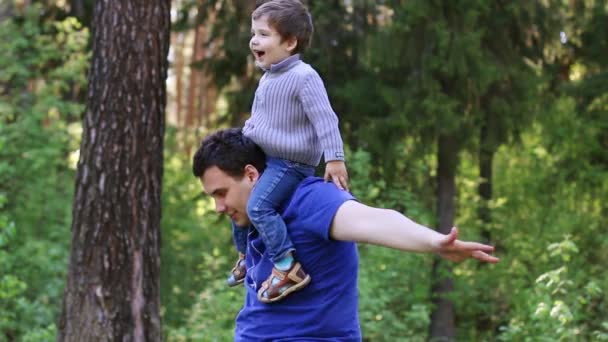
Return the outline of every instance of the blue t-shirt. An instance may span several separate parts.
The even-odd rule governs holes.
[[[310,275],[312,279],[308,286],[278,302],[267,304],[257,301],[257,290],[270,274],[273,264],[269,259],[261,238],[255,229],[250,229],[246,256],[247,274],[245,281],[246,296],[244,305],[236,318],[235,341],[361,341],[361,335],[358,314],[357,276],[358,272],[358,255],[355,243],[332,240],[329,235],[331,224],[338,209],[344,202],[355,199],[349,193],[339,190],[334,184],[324,182],[321,178],[308,177],[300,184],[282,214],[296,249],[296,258]]]

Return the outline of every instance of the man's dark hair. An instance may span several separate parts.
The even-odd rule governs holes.
[[[236,178],[241,178],[244,174],[244,169],[247,164],[251,164],[261,173],[266,167],[265,155],[261,148],[250,139],[244,136],[240,128],[230,128],[217,131],[204,138],[199,148],[196,152],[193,158],[193,174],[199,179],[207,169],[216,166],[229,175]]]
[[[312,18],[307,8],[298,0],[273,0],[264,2],[252,12],[252,18],[255,20],[267,15],[269,25],[275,29],[280,35],[283,41],[293,38],[297,38],[297,45],[293,53],[303,53],[310,44],[313,32]]]

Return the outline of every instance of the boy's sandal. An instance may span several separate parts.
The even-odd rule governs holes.
[[[233,287],[243,283],[246,275],[246,270],[245,255],[239,253],[239,258],[236,263],[234,267],[232,268],[230,276],[227,278],[226,282],[228,286]]]
[[[291,269],[285,272],[279,270],[275,268],[273,268],[272,272],[268,279],[262,283],[262,287],[258,290],[257,297],[260,302],[266,303],[270,303],[278,301],[282,299],[291,293],[299,290],[305,287],[311,281],[311,277],[303,270],[300,263],[296,261],[293,265]],[[273,278],[279,279],[273,285]]]

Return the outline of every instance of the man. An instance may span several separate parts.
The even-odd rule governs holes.
[[[488,254],[494,250],[492,246],[457,240],[458,232],[455,228],[446,236],[414,222],[396,211],[371,207],[357,201],[352,195],[319,178],[310,177],[304,180],[288,202],[281,205],[281,213],[297,251],[297,257],[313,279],[307,287],[277,303],[267,304],[258,301],[256,294],[260,287],[269,287],[273,285],[264,282],[274,267],[254,226],[248,229],[248,242],[246,256],[246,296],[244,306],[236,318],[235,341],[291,340],[296,341],[361,341],[361,336],[358,315],[358,295],[357,286],[358,256],[355,242],[369,243],[411,252],[434,252],[451,261],[460,261],[471,257],[484,262],[495,263],[500,260]],[[193,160],[193,174],[201,180],[204,191],[214,199],[217,212],[228,215],[239,226],[251,226],[246,210],[247,199],[265,167],[265,155],[257,145],[242,135],[240,129],[227,129],[213,133],[204,139]],[[298,280],[299,275],[296,270],[283,277],[286,282]]]

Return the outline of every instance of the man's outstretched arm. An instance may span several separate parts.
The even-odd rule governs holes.
[[[458,230],[454,227],[449,234],[445,235],[416,223],[395,210],[385,209],[371,207],[355,201],[346,201],[338,210],[333,220],[330,235],[333,239],[366,243],[388,247],[411,252],[434,252],[449,260],[457,262],[469,258],[474,258],[484,262],[495,263],[500,259],[488,254],[495,249],[491,246],[474,242],[469,242],[457,240]]]

